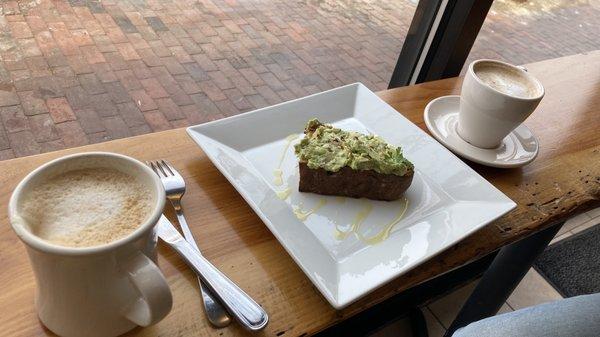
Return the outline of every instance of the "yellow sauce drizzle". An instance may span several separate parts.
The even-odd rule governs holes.
[[[300,206],[294,208],[293,211],[296,216],[300,221],[304,221],[312,214],[313,214],[327,204],[327,203],[326,199],[320,199],[317,205],[313,208],[307,211],[302,210],[302,204],[300,204]]]
[[[336,224],[335,237],[339,240],[343,240],[353,233],[357,236],[358,239],[370,245],[375,245],[387,239],[394,227],[403,217],[408,207],[408,199],[404,198],[404,207],[400,209],[395,218],[384,226],[383,230],[376,234],[370,237],[363,236],[359,231],[362,224],[372,210],[372,206],[370,203],[358,212],[348,231],[341,231]]]
[[[371,212],[373,207],[372,204],[367,202],[365,205],[365,207],[359,210],[352,223],[348,231],[341,231],[339,227],[336,223],[335,231],[335,235],[336,239],[340,240],[344,240],[346,237],[352,233],[357,233],[358,229],[364,220],[368,217]]]
[[[286,140],[286,144],[281,154],[280,159],[278,165],[274,170],[273,172],[274,176],[274,180],[273,181],[276,186],[280,186],[284,183],[282,178],[283,172],[281,169],[281,167],[283,163],[289,148],[292,142],[300,136],[297,134],[292,134],[288,136],[287,136],[285,140]]]
[[[279,199],[284,200],[288,198],[291,193],[291,189],[288,187],[283,190],[279,191],[276,191],[276,194]]]
[[[281,186],[283,183],[282,175],[283,173],[281,169],[276,169],[273,171],[274,177],[273,181],[276,186]]]

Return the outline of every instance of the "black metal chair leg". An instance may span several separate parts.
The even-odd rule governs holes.
[[[530,268],[535,260],[542,252],[560,229],[564,223],[559,223],[519,241],[506,246],[501,249],[462,308],[444,336],[449,337],[458,329],[478,320],[495,315]]]
[[[413,307],[409,313],[409,318],[411,326],[412,336],[415,337],[428,337],[428,331],[427,327],[426,320],[422,312],[422,309],[417,307]]]

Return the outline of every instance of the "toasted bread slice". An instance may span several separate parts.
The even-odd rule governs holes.
[[[327,195],[333,195],[391,201],[401,198],[412,182],[414,174],[414,166],[402,156],[401,149],[387,144],[379,137],[341,130],[314,120],[309,121],[305,130],[306,137],[296,147],[296,153],[299,158],[299,170],[300,176],[299,191],[304,192],[309,192]]]

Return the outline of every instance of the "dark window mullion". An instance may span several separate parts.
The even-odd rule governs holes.
[[[416,78],[416,83],[458,76],[489,10],[493,0],[435,0],[421,0],[416,11],[389,85],[390,88],[411,84],[411,79]],[[439,24],[435,25],[436,17],[439,17]],[[427,39],[431,40],[431,44],[427,46]],[[420,59],[423,63],[418,67]]]
[[[410,84],[411,79],[420,58],[422,51],[425,46],[428,37],[432,28],[436,15],[443,0],[421,0],[418,4],[409,28],[406,38],[404,42],[396,65],[389,84],[389,88],[393,88]]]
[[[491,0],[457,0],[449,2],[438,28],[438,33],[435,37],[425,62],[429,66],[420,72],[417,78],[417,83],[457,76],[459,75],[468,56],[475,40],[489,10],[493,1]]]

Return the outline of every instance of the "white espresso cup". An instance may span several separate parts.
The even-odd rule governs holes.
[[[460,97],[459,119],[457,129],[459,136],[472,145],[482,148],[495,148],[501,145],[503,139],[526,119],[536,108],[544,95],[544,89],[541,83],[523,68],[499,61],[494,60],[481,59],[472,62],[469,66],[463,82]]]
[[[66,156],[46,163],[26,176],[14,190],[9,203],[9,214],[12,227],[26,247],[37,283],[35,303],[39,318],[45,326],[60,336],[117,336],[137,326],[149,326],[159,321],[168,314],[172,306],[172,297],[168,284],[156,264],[156,253],[157,237],[153,230],[162,212],[165,201],[165,192],[160,181],[154,172],[140,162],[127,156],[111,153],[92,152]],[[28,191],[53,176],[61,172],[86,168],[111,168],[135,177],[151,193],[152,209],[145,222],[126,236],[102,245],[86,247],[71,247],[54,244],[37,236],[31,231],[25,218],[21,216],[20,211]]]

